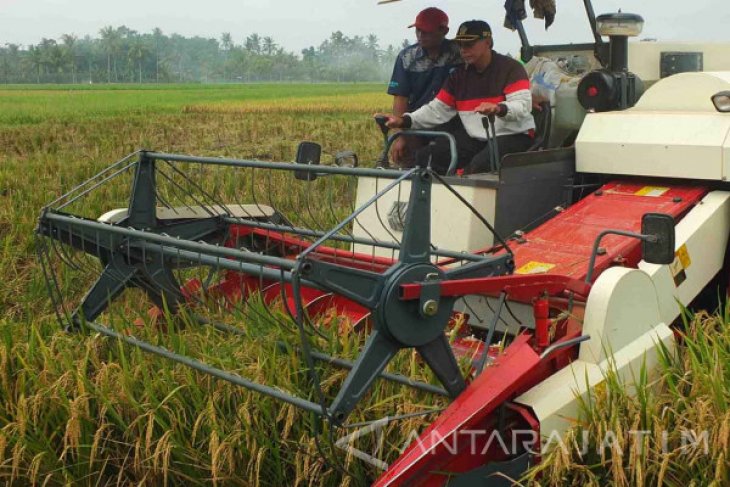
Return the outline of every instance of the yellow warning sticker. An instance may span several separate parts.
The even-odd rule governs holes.
[[[521,274],[525,275],[530,274],[538,274],[545,273],[554,268],[556,264],[538,262],[536,261],[530,261],[519,268],[514,272],[517,274]]]
[[[691,265],[691,260],[685,243],[675,253],[675,259],[670,265],[670,269],[674,282],[677,287],[685,281],[687,277],[685,270]]]
[[[689,268],[691,264],[691,260],[688,252],[686,244],[684,244],[677,250],[675,254],[681,263],[683,268],[685,269]]]
[[[634,194],[639,196],[658,197],[663,195],[671,189],[667,187],[646,186],[638,190]]]

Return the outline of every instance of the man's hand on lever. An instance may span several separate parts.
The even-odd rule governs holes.
[[[499,117],[502,117],[507,114],[507,106],[501,103],[497,104],[492,103],[488,102],[483,102],[476,107],[474,111],[483,115],[495,115]]]
[[[407,120],[404,117],[392,114],[376,113],[374,117],[376,121],[381,127],[385,134],[388,129],[394,129],[407,128],[409,124]],[[390,154],[393,161],[397,164],[402,163],[407,156],[408,149],[407,142],[403,137],[395,139],[392,145]]]
[[[392,114],[378,113],[373,116],[378,117],[385,117],[386,121],[385,125],[389,128],[393,129],[402,128],[406,128],[404,117],[394,115]]]
[[[483,102],[476,107],[474,111],[483,115],[488,115],[493,114],[495,115],[499,113],[500,109],[499,105],[493,103],[487,102]]]

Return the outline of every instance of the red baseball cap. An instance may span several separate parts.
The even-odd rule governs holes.
[[[449,20],[447,14],[438,8],[431,7],[423,10],[418,14],[415,21],[409,28],[414,27],[414,26],[418,29],[425,32],[433,32],[437,30],[441,27],[448,27]]]

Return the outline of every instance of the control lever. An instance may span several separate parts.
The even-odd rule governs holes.
[[[383,147],[383,151],[378,159],[377,163],[377,167],[385,168],[389,168],[390,164],[388,158],[388,137],[389,129],[386,124],[388,120],[388,117],[381,115],[375,115],[374,119],[376,123],[379,127],[383,135],[384,142]]]
[[[482,123],[486,131],[487,147],[490,159],[490,169],[492,172],[497,171],[500,169],[501,162],[499,156],[499,151],[496,138],[495,119],[495,114],[490,114],[482,118]]]

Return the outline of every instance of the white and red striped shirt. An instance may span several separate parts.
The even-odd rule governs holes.
[[[484,71],[479,72],[471,65],[462,66],[453,71],[434,100],[411,113],[407,113],[411,120],[411,128],[431,128],[447,122],[458,114],[468,134],[475,139],[486,140],[486,134],[482,121],[484,116],[473,111],[484,101],[507,106],[507,113],[502,117],[498,117],[494,123],[497,136],[525,133],[531,133],[535,127],[532,115],[532,102],[529,79],[523,66],[516,60],[492,51],[492,60]]]

